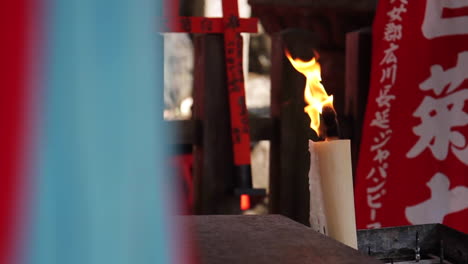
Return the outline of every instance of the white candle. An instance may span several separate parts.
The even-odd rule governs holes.
[[[309,141],[309,149],[311,156],[311,166],[309,172],[309,180],[311,193],[310,212],[310,219],[312,228],[333,238],[353,248],[357,249],[357,240],[355,216],[352,173],[350,147],[350,140],[334,140],[318,142]]]

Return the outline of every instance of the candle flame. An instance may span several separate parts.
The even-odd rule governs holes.
[[[285,54],[294,68],[299,72],[303,74],[306,78],[306,86],[304,90],[304,98],[307,105],[304,110],[309,116],[311,120],[310,126],[317,134],[319,133],[320,119],[320,115],[324,106],[329,106],[333,108],[333,95],[328,95],[324,87],[321,82],[321,68],[320,64],[316,60],[318,54],[316,53],[314,58],[308,61],[304,61],[298,58],[293,59],[290,53],[286,48],[285,50]]]

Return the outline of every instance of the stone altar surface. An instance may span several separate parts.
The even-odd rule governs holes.
[[[287,263],[333,263],[347,263],[351,264],[366,263],[382,263],[377,260],[367,256],[347,246],[316,232],[305,226],[281,215],[209,215],[205,216],[184,216],[184,221],[191,224],[202,264],[211,264],[220,263],[225,264],[238,263],[243,264],[254,263],[258,264]]]

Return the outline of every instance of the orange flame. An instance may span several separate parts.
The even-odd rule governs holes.
[[[329,96],[321,82],[321,66],[316,60],[317,55],[309,61],[304,61],[298,58],[294,59],[292,57],[288,50],[286,48],[285,54],[294,68],[299,72],[303,74],[306,78],[306,86],[304,90],[304,96],[305,100],[308,105],[303,109],[309,116],[311,120],[310,127],[317,133],[319,133],[320,119],[320,115],[322,112],[322,108],[327,105],[333,107],[333,95]]]

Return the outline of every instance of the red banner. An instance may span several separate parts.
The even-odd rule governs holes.
[[[443,0],[411,1],[405,0],[384,0],[379,2],[373,29],[373,48],[372,75],[357,175],[356,200],[358,228],[375,228],[411,224],[442,223],[464,232],[468,231],[468,107],[465,103],[468,99],[468,0]]]

